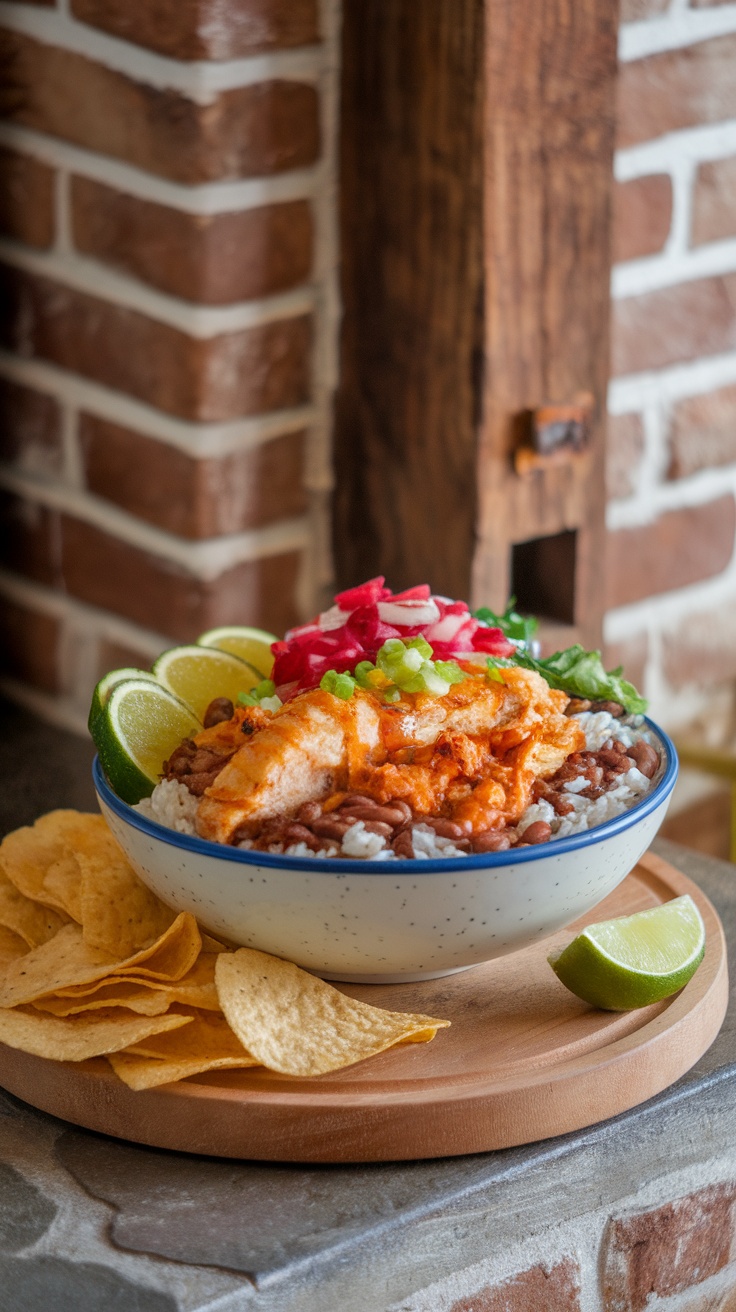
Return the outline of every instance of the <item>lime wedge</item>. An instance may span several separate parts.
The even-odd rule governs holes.
[[[151,793],[160,776],[163,763],[184,738],[201,731],[201,724],[179,698],[149,677],[130,679],[117,684],[112,690],[104,707],[94,723],[92,733],[104,771],[113,789],[124,801],[133,804]]]
[[[217,697],[227,697],[236,704],[238,692],[248,692],[261,681],[261,672],[254,667],[228,652],[197,645],[175,647],[165,652],[154,663],[153,672],[159,682],[179,697],[201,721],[210,702]]]
[[[91,734],[93,724],[104,707],[113,688],[122,681],[137,678],[158,682],[153,674],[149,672],[130,667],[125,667],[109,672],[102,677],[95,687],[92,698],[88,721],[88,727]]]
[[[214,648],[228,652],[247,662],[259,671],[262,680],[270,676],[274,660],[270,647],[277,639],[274,635],[260,629],[243,626],[227,626],[213,629],[206,632],[197,639],[197,645]]]
[[[690,896],[684,895],[655,908],[589,926],[562,951],[548,957],[549,963],[563,984],[581,999],[606,1010],[620,1011],[642,1007],[672,995],[687,983],[702,960],[705,949],[705,930],[699,911]]]

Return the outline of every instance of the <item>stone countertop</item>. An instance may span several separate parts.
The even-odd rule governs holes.
[[[0,1312],[31,1312],[46,1306],[83,1312],[236,1312],[244,1308],[271,1312],[399,1312],[408,1294],[488,1256],[524,1236],[635,1194],[641,1182],[715,1157],[731,1143],[736,1105],[736,1012],[732,1003],[720,1035],[698,1064],[678,1083],[651,1101],[599,1126],[521,1148],[454,1159],[366,1166],[308,1167],[231,1162],[141,1148],[70,1127],[0,1092]],[[4,703],[0,711],[4,749],[10,743],[13,769],[4,791],[0,829],[3,833],[58,805],[96,810],[90,777],[91,745]],[[736,945],[736,891],[732,866],[659,841],[656,848],[699,883],[719,911],[730,942]]]

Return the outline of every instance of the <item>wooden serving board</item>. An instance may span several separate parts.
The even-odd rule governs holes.
[[[688,985],[674,998],[631,1013],[610,1013],[593,1009],[570,994],[555,977],[545,958],[555,943],[570,941],[571,929],[528,949],[452,976],[421,983],[376,986],[340,985],[346,993],[391,1009],[424,1012],[453,1021],[432,1043],[402,1046],[341,1072],[315,1079],[286,1078],[262,1070],[214,1073],[136,1094],[125,1086],[102,1059],[81,1063],[53,1063],[0,1045],[0,1085],[30,1104],[76,1124],[128,1140],[169,1149],[245,1159],[320,1163],[385,1161],[465,1154],[507,1147],[562,1134],[611,1117],[655,1095],[684,1074],[714,1041],[725,1015],[728,993],[725,941],[718,915],[704,894],[672,865],[648,853],[616,891],[573,927],[651,907],[688,892],[697,903],[707,928],[706,958]]]

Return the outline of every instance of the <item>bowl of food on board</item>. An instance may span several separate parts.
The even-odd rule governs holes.
[[[676,751],[666,734],[643,714],[647,704],[619,671],[605,672],[599,654],[576,646],[542,659],[534,641],[534,622],[508,607],[502,616],[433,594],[425,584],[394,595],[380,577],[337,595],[331,608],[281,639],[244,627],[213,629],[193,644],[163,653],[151,671],[111,671],[96,688],[89,723],[98,751],[93,776],[102,813],[139,877],[171,908],[191,913],[214,936],[285,959],[328,979],[375,983],[428,979],[461,970],[540,941],[592,909],[622,881],[649,845],[665,815],[677,774]]]

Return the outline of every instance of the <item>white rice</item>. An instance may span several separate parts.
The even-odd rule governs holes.
[[[174,780],[163,780],[155,787],[151,796],[142,800],[134,808],[149,818],[180,833],[192,836],[196,835],[195,822],[199,799],[183,785]]]
[[[559,817],[549,802],[541,800],[529,805],[514,830],[519,837],[535,821],[546,821],[552,829],[552,839],[566,837],[603,823],[628,810],[659,782],[665,767],[663,762],[651,781],[634,766],[619,778],[618,782],[599,798],[589,799],[579,795],[589,785],[585,778],[571,780],[565,784],[565,795],[575,809],[567,816]],[[149,818],[182,834],[196,835],[195,821],[199,800],[184,785],[173,780],[164,780],[156,786],[150,798],[144,799],[134,808]],[[360,820],[348,829],[339,848],[336,844],[315,854],[303,841],[284,849],[274,844],[269,850],[274,854],[303,857],[336,856],[354,859],[392,860],[397,859],[383,837],[368,831]],[[586,712],[576,716],[585,733],[587,751],[598,752],[608,739],[615,738],[627,748],[642,740],[656,747],[658,742],[639,715],[617,720],[607,712]],[[452,840],[438,836],[430,826],[422,823],[413,826],[412,834],[415,859],[430,859],[468,855],[455,846]],[[254,844],[247,839],[239,844],[241,849],[250,850]]]

